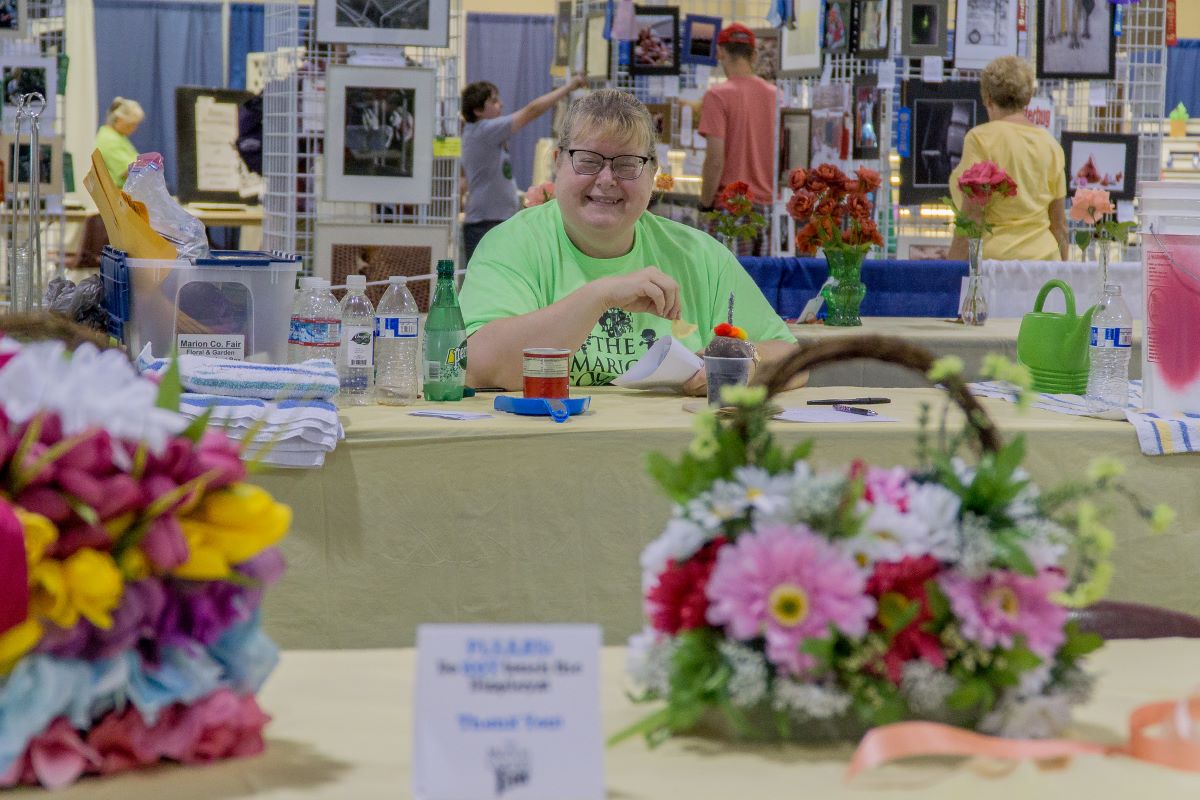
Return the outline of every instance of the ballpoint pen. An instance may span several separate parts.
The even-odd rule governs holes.
[[[828,405],[851,404],[867,405],[870,404],[885,404],[891,402],[889,398],[883,397],[860,397],[862,398],[838,399],[820,399],[806,401],[810,405]]]
[[[878,413],[869,409],[855,407],[842,404],[833,404],[833,409],[837,411],[867,416],[874,416]]]

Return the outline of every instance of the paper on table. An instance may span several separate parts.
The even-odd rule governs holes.
[[[477,412],[467,412],[446,410],[424,409],[411,411],[408,413],[413,416],[430,417],[457,420],[472,420],[492,417],[492,414]]]
[[[893,422],[900,421],[896,418],[879,415],[862,415],[846,412],[838,411],[830,407],[805,407],[803,408],[787,408],[775,416],[775,420],[792,422],[815,423],[852,423]]]
[[[615,379],[613,384],[621,387],[645,389],[658,388],[675,389],[680,387],[703,366],[703,361],[671,336],[665,336],[659,338],[639,361],[632,365],[627,372]]]

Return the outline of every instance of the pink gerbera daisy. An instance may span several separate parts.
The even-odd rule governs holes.
[[[1065,575],[1055,570],[1043,570],[1031,577],[1005,571],[994,571],[974,580],[958,573],[945,573],[937,579],[948,599],[965,638],[989,649],[999,646],[1005,649],[1012,649],[1017,635],[1024,636],[1028,648],[1043,659],[1049,660],[1064,641],[1064,627],[1068,614],[1066,609],[1050,600],[1050,595],[1063,590],[1067,582]]]
[[[800,651],[803,640],[827,637],[829,625],[850,636],[864,636],[869,622],[876,610],[875,601],[865,593],[865,578],[853,560],[803,526],[767,526],[745,535],[720,550],[707,590],[710,603],[706,617],[712,625],[724,625],[729,636],[743,641],[765,635],[767,659],[792,674],[800,674],[815,664],[813,657]]]

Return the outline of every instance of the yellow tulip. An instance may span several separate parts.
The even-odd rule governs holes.
[[[41,624],[35,619],[30,618],[12,628],[0,635],[0,674],[7,674],[18,661],[35,647],[42,637],[43,631]]]
[[[282,539],[290,526],[292,514],[289,507],[276,502],[269,493],[257,486],[240,483],[206,495],[193,514],[179,520],[189,548],[189,560],[173,572],[178,577],[195,580],[214,580],[227,577],[234,565],[247,561]]]
[[[47,518],[39,514],[29,512],[19,507],[15,507],[14,511],[23,529],[28,563],[31,567],[41,562],[50,546],[55,543],[58,537],[57,531],[53,523]]]
[[[70,590],[71,600],[75,610],[95,626],[104,629],[110,628],[113,624],[110,612],[119,605],[123,586],[121,574],[111,556],[96,550],[81,549],[64,562],[64,570]]]

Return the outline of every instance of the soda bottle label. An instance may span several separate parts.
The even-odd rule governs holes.
[[[415,315],[375,316],[375,336],[382,339],[391,338],[417,338],[419,333],[419,317]]]
[[[1091,347],[1104,349],[1119,348],[1131,348],[1132,340],[1132,329],[1127,327],[1107,327],[1091,326]]]
[[[455,345],[442,347],[439,342],[429,342],[425,361],[424,378],[426,382],[459,382],[463,380],[463,375],[466,368],[466,358],[467,344],[465,339]]]
[[[373,366],[373,332],[371,327],[359,325],[344,325],[343,331],[342,351],[345,365],[352,368]]]
[[[337,348],[340,343],[340,320],[336,319],[293,317],[290,324],[289,343],[297,345],[325,348]]]

